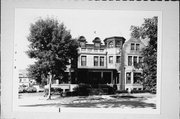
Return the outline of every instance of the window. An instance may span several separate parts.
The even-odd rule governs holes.
[[[139,63],[140,63],[144,62],[142,61],[142,57],[139,57]]]
[[[100,43],[95,43],[95,47],[100,47]]]
[[[113,46],[113,41],[110,41],[108,45],[109,48],[112,48]]]
[[[94,66],[98,66],[98,56],[94,56]]]
[[[113,56],[109,56],[109,63],[113,63]]]
[[[81,66],[86,66],[86,56],[81,56]]]
[[[128,66],[132,66],[132,56],[128,56]]]
[[[88,52],[89,50],[91,53],[92,49],[93,48],[88,48]]]
[[[120,41],[116,41],[116,47],[120,47],[121,46],[121,42]]]
[[[131,82],[131,72],[127,72],[129,73],[126,73],[126,84],[130,84]]]
[[[98,52],[98,49],[94,49],[95,52]]]
[[[131,43],[131,50],[134,50],[134,45],[135,47],[134,43]]]
[[[140,44],[136,44],[136,51],[139,51],[140,47]]]
[[[105,49],[100,49],[100,52],[103,52],[104,50]]]
[[[116,63],[120,63],[121,59],[120,60],[121,57],[120,56],[116,56]]]
[[[141,75],[142,77],[141,73],[134,73],[134,82],[132,83],[137,84],[141,84],[142,80]]]
[[[85,42],[80,42],[81,47],[85,47]]]
[[[134,60],[133,65],[136,66],[137,66],[137,56],[134,56],[133,62]]]
[[[84,51],[87,49],[83,48],[80,50]]]
[[[104,57],[100,57],[100,66],[104,66]]]

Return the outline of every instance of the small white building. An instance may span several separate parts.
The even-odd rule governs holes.
[[[19,85],[23,85],[29,87],[31,85],[37,84],[36,83],[36,81],[30,77],[29,78],[27,74],[29,73],[25,70],[19,70]]]

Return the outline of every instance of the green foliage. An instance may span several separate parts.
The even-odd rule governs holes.
[[[152,17],[154,18],[150,18],[144,19],[144,23],[139,27],[140,26],[131,26],[132,34],[131,32],[131,37],[140,38],[148,38],[149,40],[149,42],[147,46],[143,49],[142,50],[143,59],[143,63],[141,63],[141,67],[143,68],[143,74],[144,80],[143,82],[145,89],[151,90],[152,88],[153,90],[155,86],[156,88],[157,72],[157,30],[158,18],[156,17]]]
[[[53,77],[54,78],[58,78],[63,76],[65,71],[67,67],[65,66],[69,65],[69,60],[75,60],[78,56],[77,52],[78,44],[75,39],[72,39],[70,32],[71,31],[66,30],[66,28],[63,23],[59,24],[58,21],[51,18],[47,18],[45,19],[41,19],[37,20],[34,24],[31,24],[30,29],[30,33],[27,39],[30,42],[29,49],[26,54],[31,58],[37,59],[36,60],[35,64],[29,66],[28,70],[30,75],[34,78],[40,83],[42,83],[44,79],[48,78],[49,72]]]

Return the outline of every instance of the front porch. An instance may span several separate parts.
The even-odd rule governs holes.
[[[78,73],[77,80],[78,78],[78,83],[84,83],[93,85],[102,84],[119,84],[120,80],[119,76],[120,74],[116,71],[118,70],[112,69],[80,69],[79,68]]]

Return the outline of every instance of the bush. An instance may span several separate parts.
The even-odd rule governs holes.
[[[115,89],[112,87],[108,85],[104,84],[98,86],[100,87],[98,88],[102,89],[105,94],[114,94],[115,93]]]
[[[104,91],[101,89],[97,89],[93,88],[92,90],[91,88],[90,95],[99,95],[104,94]]]
[[[79,84],[76,88],[75,86],[73,93],[78,95],[79,96],[88,96],[89,95],[92,88],[91,85],[85,84]]]
[[[117,90],[116,93],[119,94],[124,93],[128,93],[128,90]]]
[[[147,90],[132,90],[131,93],[149,93],[151,91]]]

